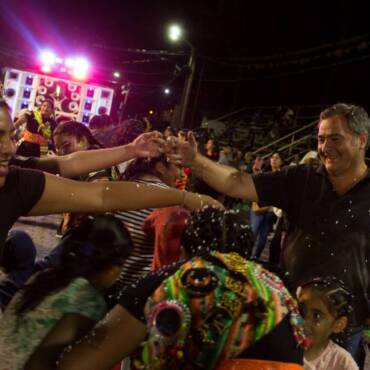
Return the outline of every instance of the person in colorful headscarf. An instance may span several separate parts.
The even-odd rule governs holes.
[[[185,255],[183,260],[159,271],[152,273],[121,293],[118,303],[92,333],[62,355],[57,369],[69,370],[77,367],[82,370],[108,369],[127,356],[131,354],[131,369],[271,369],[278,370],[302,369],[303,352],[306,342],[303,332],[302,320],[295,302],[280,279],[257,263],[248,261],[253,244],[251,229],[237,211],[218,210],[210,207],[192,214],[181,239]]]
[[[22,156],[31,157],[39,157],[46,154],[51,144],[52,134],[57,125],[54,119],[54,105],[51,99],[47,99],[42,102],[39,110],[31,111],[27,111],[20,115],[14,124],[15,128],[19,128],[25,124],[25,128],[23,132],[23,136],[18,144],[17,154]]]

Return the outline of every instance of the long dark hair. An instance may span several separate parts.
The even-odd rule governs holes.
[[[125,259],[131,251],[132,247],[132,243],[130,235],[128,231],[120,221],[111,215],[100,215],[94,218],[87,218],[66,237],[63,251],[61,257],[61,261],[58,267],[45,270],[37,274],[22,290],[22,295],[17,305],[16,310],[19,315],[33,309],[42,302],[43,299],[54,292],[66,287],[72,280],[78,277],[83,277],[87,278],[93,273],[101,271],[110,266],[115,265],[121,266]]]
[[[191,257],[204,255],[214,250],[224,253],[235,252],[246,258],[250,256],[253,246],[253,237],[250,226],[246,220],[238,210],[226,210],[210,207],[206,207],[199,211],[193,211],[188,221],[182,236],[181,244],[187,255]]]
[[[124,179],[128,181],[137,179],[141,176],[146,174],[150,174],[156,176],[158,175],[155,169],[155,165],[158,163],[163,163],[167,167],[169,163],[165,155],[161,155],[161,156],[153,158],[138,158],[132,161],[128,166],[124,173]]]
[[[64,134],[73,136],[80,140],[85,137],[89,145],[89,149],[102,148],[104,147],[92,134],[88,127],[82,123],[75,121],[68,121],[59,124],[54,131],[53,136],[54,137],[58,135],[62,135]]]

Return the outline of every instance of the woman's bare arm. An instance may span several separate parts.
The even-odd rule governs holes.
[[[126,309],[119,305],[116,305],[103,321],[94,328],[92,332],[72,347],[72,349],[64,352],[60,359],[57,369],[66,370],[109,370],[115,365],[134,351],[144,339],[146,335],[146,326],[129,313]]]
[[[194,209],[201,208],[206,205],[221,206],[218,202],[207,196],[191,193],[187,193],[174,189],[167,189],[131,182],[109,182],[103,181],[90,183],[71,180],[48,174],[45,174],[45,187],[42,196],[33,208],[28,215],[32,216],[57,213],[68,212],[97,213],[118,210],[127,210],[147,208],[156,208],[182,204],[189,209]]]

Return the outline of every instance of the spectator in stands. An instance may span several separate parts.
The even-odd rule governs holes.
[[[241,166],[245,165],[244,164],[243,158],[243,154],[241,150],[239,148],[235,147],[234,149],[233,147],[233,157],[234,167],[240,170]]]
[[[217,164],[200,155],[197,150],[197,145],[193,135],[189,133],[189,142],[178,144],[178,154],[172,156],[172,160],[191,167],[194,174],[201,177],[218,191],[233,197],[246,199],[257,202],[262,206],[273,205],[286,211],[289,222],[289,229],[285,238],[287,246],[284,259],[292,287],[297,286],[304,280],[311,277],[319,276],[317,272],[318,260],[327,263],[327,276],[333,272],[332,257],[338,255],[335,245],[330,249],[325,245],[319,250],[310,248],[310,238],[334,237],[341,234],[345,238],[349,231],[370,233],[369,213],[370,205],[370,175],[365,160],[365,152],[369,145],[370,121],[368,114],[361,106],[339,103],[328,108],[321,113],[318,128],[318,151],[321,164],[318,170],[308,166],[289,166],[280,171],[251,176]],[[363,292],[369,292],[367,260],[364,256],[369,254],[370,238],[365,237],[365,243],[353,243],[353,249],[357,260],[349,265],[349,270],[357,269],[359,263],[364,274]],[[358,348],[358,339],[362,330],[359,329],[349,340],[357,343],[353,348],[352,355]],[[342,277],[346,282],[350,272],[346,270]],[[360,318],[356,325],[360,327],[365,323]],[[367,298],[363,296],[363,306],[367,306]]]
[[[128,232],[119,221],[112,216],[107,215],[85,220],[80,226],[73,230],[70,238],[66,244],[58,267],[46,270],[36,275],[14,298],[3,314],[0,320],[0,339],[1,369],[31,369],[44,370],[54,368],[61,351],[89,331],[97,321],[103,317],[107,309],[102,293],[112,285],[119,273],[122,263],[129,254],[132,247],[130,236]]]
[[[320,160],[319,160],[317,151],[310,151],[306,153],[302,159],[301,158],[300,164],[303,164],[311,166],[317,169],[318,168],[320,164]]]
[[[288,164],[291,165],[299,165],[300,163],[300,156],[299,154],[295,154],[292,159],[290,163]]]
[[[234,160],[233,149],[231,145],[229,144],[228,144],[224,146],[223,147],[219,154],[219,158],[218,163],[228,166],[233,166]]]
[[[252,207],[250,217],[252,230],[255,238],[256,244],[256,249],[254,257],[259,260],[264,249],[266,247],[268,236],[272,231],[274,223],[277,221],[276,213],[272,206],[260,207],[257,202],[252,202]],[[279,171],[283,163],[281,157],[279,153],[274,153],[270,158],[269,165],[272,172]]]
[[[217,145],[214,139],[209,139],[205,145],[204,149],[204,155],[208,158],[212,160],[217,161],[219,160],[219,152],[217,148]]]
[[[242,164],[239,168],[240,170],[251,174],[252,172],[253,174],[253,153],[249,151],[245,152],[243,159],[245,159],[244,160]]]
[[[28,110],[22,113],[17,119],[14,124],[15,129],[19,128],[25,125],[25,128],[23,132],[22,137],[18,143],[17,154],[22,156],[31,157],[39,157],[46,154],[49,149],[53,147],[51,142],[52,134],[57,125],[54,116],[54,102],[50,99],[45,99],[42,103],[39,110],[31,111]]]
[[[59,369],[66,370],[78,368],[82,370],[108,369],[123,358],[131,354],[132,368],[143,369],[150,368],[155,364],[156,369],[235,369],[302,369],[304,339],[302,321],[295,302],[279,279],[258,265],[245,259],[250,253],[252,242],[249,226],[238,212],[218,210],[209,207],[200,212],[193,213],[185,229],[182,240],[185,256],[183,261],[146,276],[135,285],[123,292],[119,303],[89,335],[62,356]]]

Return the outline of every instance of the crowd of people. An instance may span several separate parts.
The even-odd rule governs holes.
[[[82,370],[123,369],[298,369],[313,370],[366,369],[369,340],[369,203],[370,177],[364,155],[369,145],[370,120],[364,108],[348,104],[336,104],[322,112],[319,119],[317,151],[308,153],[285,165],[281,153],[274,153],[265,161],[246,150],[235,149],[230,143],[219,148],[213,137],[199,144],[193,133],[168,128],[162,133],[151,131],[147,122],[130,120],[113,147],[106,148],[99,135],[95,135],[82,123],[71,121],[53,125],[52,105],[45,101],[38,112],[25,112],[12,123],[6,102],[0,101],[0,265],[6,274],[0,282],[0,369],[78,369]],[[32,240],[23,230],[10,230],[20,216],[44,215],[63,212],[59,242],[43,260],[36,260],[37,249]],[[56,155],[43,156],[45,143]],[[17,143],[16,130],[23,127],[23,138]]]

